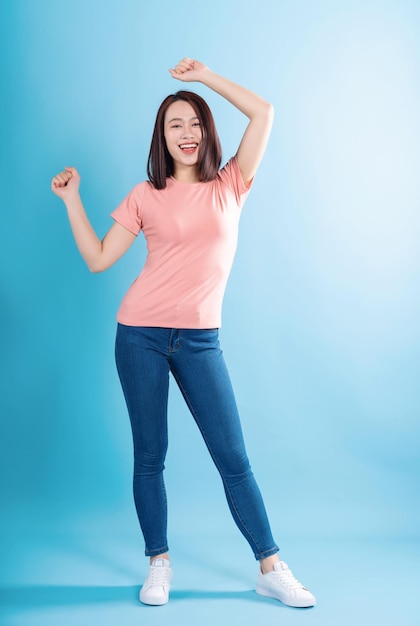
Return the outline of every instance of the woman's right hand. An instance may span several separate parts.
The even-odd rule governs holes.
[[[51,183],[51,188],[54,194],[63,200],[68,198],[73,195],[77,195],[79,191],[80,181],[80,176],[75,167],[66,167],[63,171],[54,176]]]

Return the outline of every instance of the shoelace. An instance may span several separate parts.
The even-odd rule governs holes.
[[[159,586],[157,585],[165,586],[168,582],[169,575],[170,569],[166,567],[150,567],[147,583],[148,586]]]
[[[292,590],[299,589],[306,589],[299,580],[297,580],[289,568],[279,571],[273,571],[274,576],[279,582],[287,587]]]

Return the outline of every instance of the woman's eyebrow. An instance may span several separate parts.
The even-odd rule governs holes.
[[[170,119],[167,123],[171,123],[175,121],[183,121],[187,119],[193,120],[197,120],[200,119],[196,116],[194,116],[190,118],[181,118],[179,117]]]

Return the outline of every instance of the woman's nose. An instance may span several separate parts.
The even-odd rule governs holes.
[[[192,129],[184,129],[183,136],[184,137],[192,137],[193,135]]]

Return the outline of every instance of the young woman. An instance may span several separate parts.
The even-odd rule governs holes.
[[[245,448],[235,399],[218,340],[223,295],[235,252],[240,213],[265,150],[273,120],[273,107],[257,95],[217,74],[198,61],[185,58],[169,71],[173,78],[186,82],[197,81],[219,94],[247,116],[249,122],[235,156],[221,169],[221,148],[210,110],[202,97],[188,91],[180,91],[164,100],[158,111],[148,161],[148,180],[136,185],[112,214],[114,223],[102,241],[98,239],[88,220],[79,195],[80,176],[74,167],[68,167],[52,179],[52,191],[64,201],[77,245],[91,272],[104,271],[126,252],[142,229],[147,242],[148,254],[144,268],[124,298],[117,316],[116,362],[131,421],[134,447],[134,495],[137,513],[145,542],[145,554],[150,557],[149,573],[140,593],[140,602],[160,606],[168,601],[172,572],[168,554],[166,500],[163,472],[167,445],[167,410],[169,371],[173,375],[200,430],[221,478],[233,519],[249,544],[260,565],[256,591],[296,607],[314,606],[315,598],[293,575],[285,562],[279,560],[261,495],[252,473]]]

